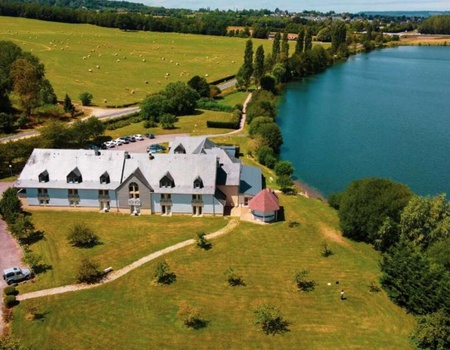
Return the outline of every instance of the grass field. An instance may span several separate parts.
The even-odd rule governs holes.
[[[39,57],[46,67],[46,74],[53,86],[60,101],[67,92],[74,102],[79,102],[78,97],[81,92],[88,91],[94,95],[93,103],[101,106],[105,106],[104,100],[111,105],[141,101],[147,94],[161,90],[168,83],[180,80],[187,81],[194,75],[207,76],[207,80],[213,81],[236,73],[242,63],[246,39],[169,33],[143,32],[129,32],[83,24],[68,24],[0,16],[0,40],[10,40],[19,45],[23,50],[30,51]],[[272,41],[267,40],[253,39],[254,51],[258,45],[264,44],[266,53],[271,52]]]
[[[337,230],[338,222],[336,213],[323,203],[298,197],[281,197],[287,221],[265,226],[242,222],[234,231],[213,241],[212,249],[204,252],[192,246],[170,254],[164,257],[178,278],[171,286],[156,286],[150,280],[158,260],[150,263],[109,284],[89,290],[25,301],[15,308],[13,323],[13,333],[23,344],[44,349],[263,349],[414,349],[408,337],[414,325],[414,318],[391,303],[384,292],[369,293],[368,284],[379,279],[378,254],[370,246],[349,241],[341,237]],[[254,323],[254,309],[265,303],[273,303],[290,323],[288,332],[283,335],[265,336]],[[207,327],[197,331],[186,329],[176,315],[179,307],[184,302],[199,309],[201,315],[207,322]],[[308,293],[297,291],[292,278],[296,271],[304,268],[310,270],[310,276],[316,283],[315,290]],[[229,267],[242,275],[246,286],[229,287],[222,272]],[[27,310],[33,306],[43,316],[34,322],[26,319]],[[328,258],[321,257],[321,245],[325,239],[334,253]],[[347,300],[339,301],[339,293],[342,288],[346,290]],[[287,223],[294,220],[300,224],[290,229]]]
[[[42,255],[43,264],[51,265],[51,269],[37,276],[34,283],[23,284],[21,291],[29,291],[42,289],[74,283],[79,263],[83,257],[90,257],[100,263],[102,269],[111,266],[116,270],[142,257],[167,246],[195,237],[197,231],[203,231],[207,233],[213,232],[225,226],[228,222],[222,218],[205,217],[200,219],[180,216],[168,218],[157,216],[149,216],[131,217],[127,215],[111,213],[102,215],[93,212],[49,211],[35,211],[32,216],[37,230],[45,231],[45,239],[30,246],[33,252]],[[89,249],[70,246],[66,239],[69,229],[76,223],[84,223],[91,228],[100,238],[101,244]]]

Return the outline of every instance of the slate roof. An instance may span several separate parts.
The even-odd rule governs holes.
[[[271,212],[276,211],[280,209],[279,204],[278,197],[269,189],[267,188],[262,190],[254,197],[249,201],[249,208],[256,211],[263,212]]]
[[[240,188],[239,192],[243,194],[248,195],[254,196],[258,194],[258,193],[262,188],[262,176],[261,169],[256,167],[243,165],[241,169],[240,180]]]
[[[177,137],[171,142],[170,147],[169,154],[174,154],[176,150],[181,144],[187,154],[196,154],[205,153],[205,150],[217,147],[212,141],[203,136],[192,136],[188,137]]]

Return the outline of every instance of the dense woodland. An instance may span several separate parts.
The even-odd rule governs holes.
[[[434,16],[427,19],[422,23],[419,29],[421,33],[426,34],[450,34],[450,15],[441,15],[439,16]]]

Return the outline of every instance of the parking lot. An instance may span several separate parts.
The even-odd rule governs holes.
[[[132,142],[104,150],[101,151],[116,150],[125,150],[130,152],[145,153],[148,146],[152,144],[167,143],[172,141],[176,137],[190,136],[187,134],[168,134],[166,135],[155,135],[155,139],[150,139],[144,136],[144,140],[140,141]]]

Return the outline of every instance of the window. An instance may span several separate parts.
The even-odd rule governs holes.
[[[174,180],[170,174],[171,173],[166,173],[166,175],[161,178],[160,183],[160,187],[175,187],[175,183]]]
[[[44,172],[43,170],[43,172],[39,174],[39,182],[49,182],[49,175],[46,169]]]
[[[103,184],[109,184],[110,182],[110,177],[108,173],[109,172],[107,172],[103,173],[100,177],[100,183]]]
[[[129,198],[132,199],[138,199],[139,197],[139,187],[137,183],[133,182],[129,184]]]
[[[45,205],[49,204],[49,200],[48,191],[46,188],[38,188],[38,200],[40,205]]]
[[[108,190],[104,190],[100,189],[99,192],[99,196],[108,196],[108,192],[109,192]]]
[[[177,154],[186,154],[186,151],[183,145],[181,144],[180,144],[174,149],[174,153]]]
[[[161,199],[166,200],[170,200],[171,198],[171,194],[164,193],[162,194],[161,195]]]
[[[192,200],[195,201],[201,201],[202,199],[202,195],[200,194],[193,194],[192,196]]]
[[[203,182],[201,178],[199,177],[197,177],[194,181],[193,186],[194,184],[194,188],[198,188],[199,189],[204,187],[203,184]]]
[[[68,189],[68,194],[69,204],[75,206],[78,204],[79,204],[79,200],[78,189]]]
[[[75,168],[74,170],[70,172],[67,176],[67,182],[70,183],[81,183],[82,181],[82,177],[81,173],[78,168]]]

